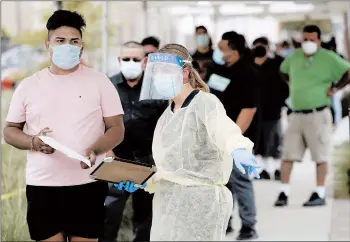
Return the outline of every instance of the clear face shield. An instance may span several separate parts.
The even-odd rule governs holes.
[[[186,61],[179,57],[175,55],[164,53],[152,53],[148,55],[148,59],[144,75],[140,97],[140,100],[168,100],[173,98],[180,94],[183,86],[183,66]]]

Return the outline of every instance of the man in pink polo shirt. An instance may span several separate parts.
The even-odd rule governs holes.
[[[58,10],[47,21],[48,37],[46,44],[51,61],[50,67],[42,70],[23,80],[14,93],[9,110],[4,135],[5,141],[16,148],[23,150],[28,150],[26,175],[28,208],[27,213],[27,220],[31,238],[36,241],[64,241],[68,236],[73,241],[95,241],[103,234],[104,218],[104,203],[108,190],[108,185],[103,182],[96,182],[88,178],[89,174],[102,160],[105,153],[119,144],[124,138],[123,111],[118,94],[109,79],[103,74],[80,64],[80,58],[83,50],[82,31],[86,25],[84,19],[78,13],[65,10]],[[45,133],[59,142],[86,156],[94,166],[89,169],[78,161],[68,157],[45,144],[36,136],[40,133]],[[26,124],[26,132],[22,131]]]

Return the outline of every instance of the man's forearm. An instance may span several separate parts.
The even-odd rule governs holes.
[[[236,123],[240,128],[242,132],[243,135],[249,127],[253,119],[256,112],[256,108],[245,108],[243,109],[242,109],[237,119]]]
[[[114,148],[122,142],[124,138],[124,127],[114,126],[110,128],[109,128],[101,138],[93,145],[91,147],[94,151],[96,155],[104,154],[105,153],[112,150]]]
[[[341,79],[335,84],[334,88],[338,89],[342,89],[344,87],[349,84],[350,80],[350,70],[346,71],[348,72],[345,72]]]
[[[33,137],[26,134],[21,130],[19,128],[13,127],[5,127],[4,130],[3,135],[4,133],[4,139],[6,143],[13,146],[18,149],[23,150],[30,150],[31,148],[31,138]]]

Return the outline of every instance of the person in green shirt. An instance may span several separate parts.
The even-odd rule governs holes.
[[[327,171],[327,164],[330,160],[332,129],[332,115],[329,107],[331,103],[331,98],[334,93],[348,84],[350,79],[350,64],[335,53],[321,47],[321,32],[318,26],[312,25],[304,26],[303,33],[303,37],[302,48],[296,50],[289,56],[285,60],[281,65],[281,71],[284,78],[289,84],[292,112],[288,117],[288,127],[284,139],[281,173],[281,191],[274,206],[286,206],[288,202],[290,176],[294,161],[301,161],[304,155],[306,148],[310,149],[312,160],[316,162],[317,176],[317,188],[308,201],[303,204],[303,206],[320,206],[325,205],[325,179]],[[335,84],[333,82],[337,80]]]

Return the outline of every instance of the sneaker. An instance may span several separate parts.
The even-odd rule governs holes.
[[[264,170],[258,175],[260,175],[260,179],[263,180],[270,180],[271,178],[269,174],[266,170]],[[255,179],[257,179],[256,177]]]
[[[232,228],[231,221],[232,221],[232,217],[230,217],[227,229],[226,230],[226,234],[231,233],[235,230]]]
[[[275,180],[280,181],[281,179],[281,174],[280,170],[276,170],[274,174],[274,176]]]
[[[288,205],[288,198],[285,194],[284,192],[281,192],[278,197],[277,201],[275,202],[274,206],[278,207],[282,207]]]
[[[322,206],[326,205],[326,203],[325,199],[320,198],[318,194],[315,191],[311,196],[309,200],[302,205],[305,207]]]
[[[240,231],[238,236],[237,236],[236,240],[251,240],[256,239],[258,238],[258,234],[256,232],[254,228],[243,226]]]

